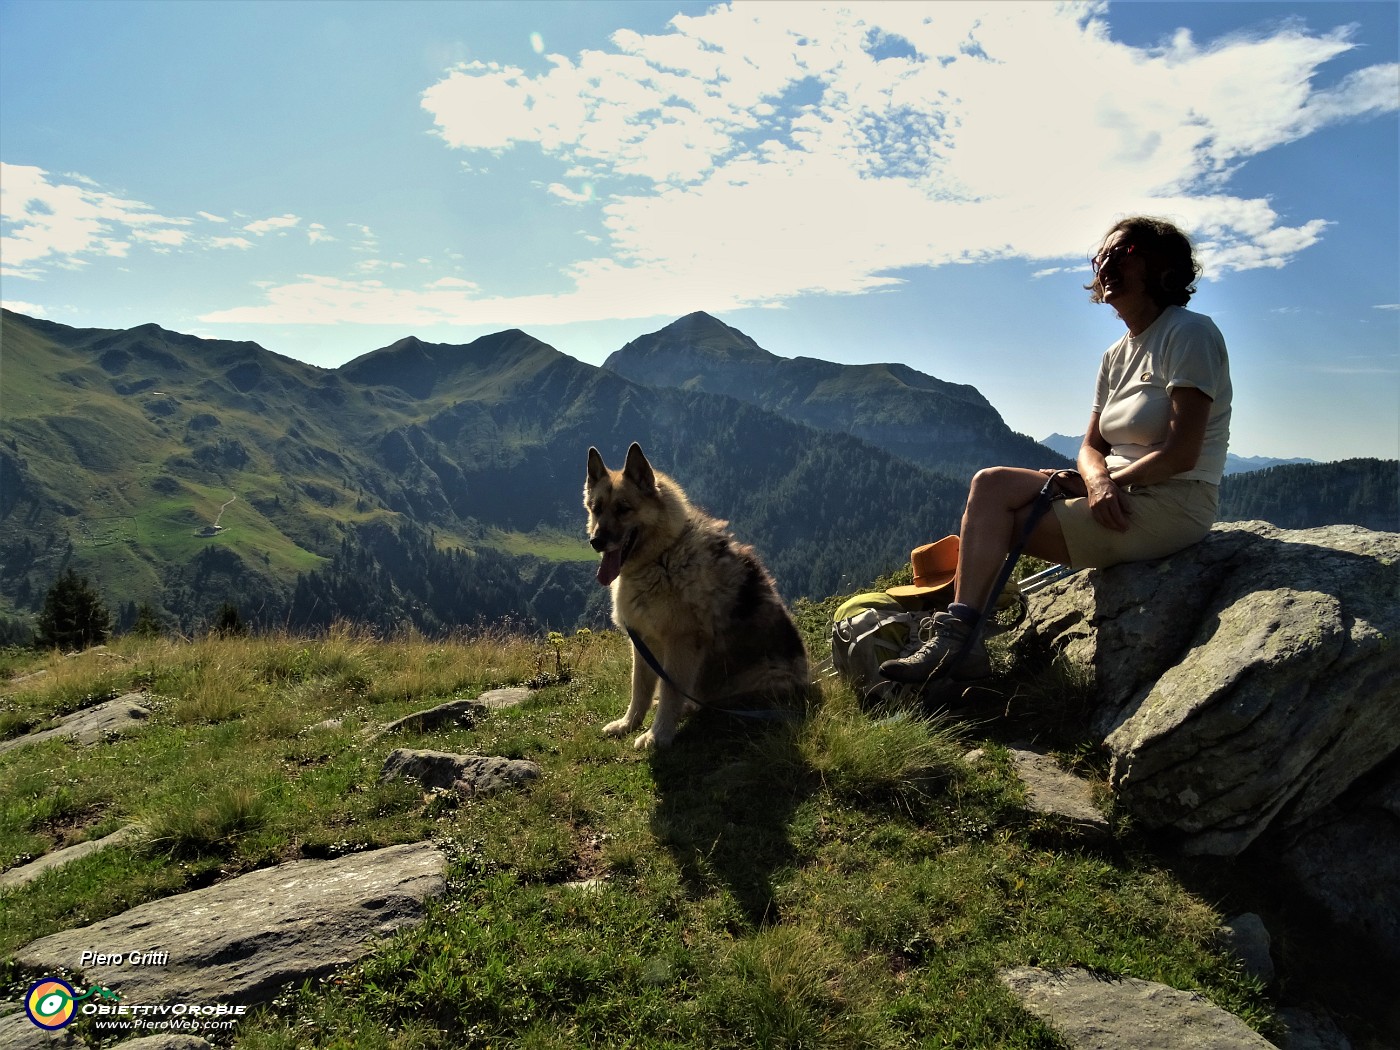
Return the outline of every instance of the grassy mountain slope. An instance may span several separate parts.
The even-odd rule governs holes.
[[[323,421],[331,408],[342,420],[355,393],[321,372],[248,344],[203,341],[148,325],[126,332],[70,329],[5,313],[2,465],[5,495],[0,498],[0,546],[7,597],[16,573],[34,572],[31,587],[69,561],[129,593],[148,595],[160,584],[163,567],[186,562],[210,543],[197,533],[217,520],[224,529],[217,542],[270,574],[292,573],[316,566],[346,508],[335,509],[343,483],[329,467],[339,460],[340,435]],[[15,562],[14,547],[29,544],[29,564]]]
[[[762,349],[749,336],[700,311],[627,344],[608,358],[603,366],[641,384],[727,394],[823,430],[849,433],[924,468],[966,481],[980,467],[995,463],[1036,467],[1069,465],[1062,456],[1009,429],[990,403],[973,387],[945,382],[901,364],[844,365],[808,358],[783,359]]]
[[[599,598],[590,589],[593,555],[584,541],[580,498],[585,450],[595,443],[614,461],[637,439],[661,468],[677,474],[696,500],[761,549],[789,596],[830,593],[843,577],[873,576],[902,562],[911,546],[952,529],[962,499],[962,487],[845,435],[821,433],[733,399],[695,392],[649,390],[577,361],[519,331],[501,332],[460,347],[405,339],[330,371],[289,361],[252,344],[201,340],[148,326],[126,332],[79,330],[5,313],[4,429],[0,436],[0,612],[35,610],[49,582],[70,564],[92,578],[109,603],[148,602],[187,628],[231,596],[275,622],[295,606],[300,576],[330,574],[305,593],[350,615],[367,602],[387,621],[437,625],[473,615],[463,603],[484,600],[475,576],[505,581],[510,601],[537,596],[556,626],[571,623]],[[366,568],[364,550],[374,551],[374,567],[413,565],[413,583]],[[459,605],[433,580],[446,572]],[[442,561],[454,548],[480,561]],[[485,607],[500,608],[505,594],[497,586]],[[438,611],[428,622],[414,612],[430,605]],[[367,579],[377,580],[381,593],[364,594]],[[527,598],[521,617],[540,616]]]

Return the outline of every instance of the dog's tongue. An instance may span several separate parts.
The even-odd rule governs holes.
[[[597,573],[597,579],[600,585],[607,586],[619,575],[622,565],[622,554],[621,549],[604,551]]]

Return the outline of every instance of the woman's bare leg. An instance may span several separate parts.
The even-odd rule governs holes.
[[[993,598],[990,592],[1009,552],[1019,537],[1031,512],[1033,502],[1046,480],[1046,475],[1036,470],[1011,467],[993,467],[981,470],[973,478],[961,526],[959,561],[955,585],[955,601],[981,612]],[[1058,521],[1052,512],[1041,517],[1027,542],[1025,553],[1059,563],[1069,562],[1069,555]]]

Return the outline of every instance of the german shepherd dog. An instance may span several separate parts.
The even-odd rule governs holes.
[[[617,737],[638,730],[656,698],[656,712],[650,729],[635,738],[636,748],[668,746],[690,698],[698,707],[733,710],[781,706],[800,711],[811,687],[805,646],[777,592],[773,580],[753,549],[736,541],[722,522],[691,505],[676,481],[652,468],[638,444],[631,444],[622,471],[608,470],[597,448],[589,448],[584,498],[591,546],[602,555],[597,577],[600,584],[612,587],[613,621],[639,635],[666,675],[660,678],[634,646],[630,705],[623,717],[604,726],[603,733]]]

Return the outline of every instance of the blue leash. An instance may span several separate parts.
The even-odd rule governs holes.
[[[705,710],[732,716],[767,721],[793,720],[798,717],[795,712],[780,709],[758,710],[747,710],[718,708],[704,702],[685,691],[668,675],[655,656],[636,631],[629,626],[626,631],[637,652],[652,670],[683,697]]]

